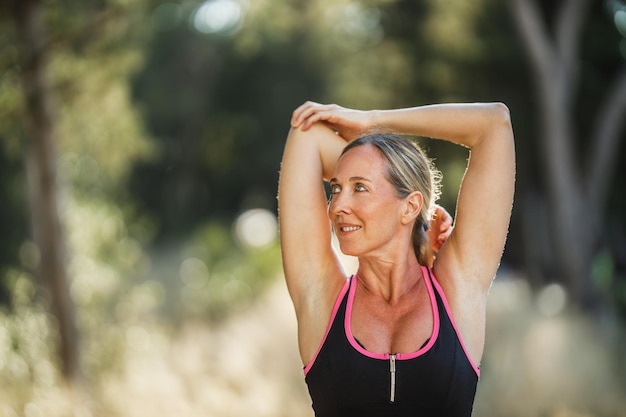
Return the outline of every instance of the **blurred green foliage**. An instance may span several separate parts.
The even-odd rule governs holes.
[[[48,390],[54,387],[58,382],[58,373],[54,354],[50,348],[50,342],[54,336],[54,327],[42,305],[32,304],[35,292],[35,286],[31,277],[15,270],[4,273],[4,279],[11,280],[13,310],[9,313],[6,309],[0,310],[0,382],[4,388],[0,394],[0,403],[4,405],[0,409],[1,415],[8,415],[7,410],[18,405],[24,406],[34,398],[38,389]]]

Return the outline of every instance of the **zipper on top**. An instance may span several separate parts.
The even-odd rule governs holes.
[[[390,354],[389,356],[390,374],[390,401],[391,403],[395,402],[396,377],[396,354]]]

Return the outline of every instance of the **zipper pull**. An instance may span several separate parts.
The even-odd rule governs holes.
[[[391,383],[390,398],[390,402],[395,402],[395,398],[396,378],[396,355],[394,354],[390,354],[389,358],[390,362],[390,373]]]

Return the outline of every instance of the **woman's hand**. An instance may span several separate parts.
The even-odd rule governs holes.
[[[451,235],[453,228],[453,221],[452,217],[443,207],[436,205],[432,220],[431,221],[430,226],[426,233],[427,234],[432,251],[436,254],[438,253],[443,245]]]
[[[372,112],[345,108],[335,104],[324,104],[308,101],[297,108],[293,113],[291,121],[291,125],[295,128],[299,127],[304,131],[308,130],[315,122],[322,122],[328,126],[347,141],[351,141],[359,137],[366,130],[372,127],[371,122]]]

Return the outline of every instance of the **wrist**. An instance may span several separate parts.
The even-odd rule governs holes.
[[[366,130],[378,130],[384,126],[382,121],[383,115],[383,110],[374,109],[367,112],[366,127],[365,125]]]

